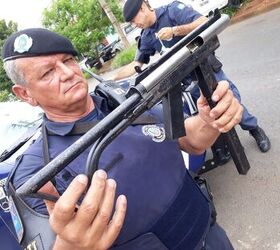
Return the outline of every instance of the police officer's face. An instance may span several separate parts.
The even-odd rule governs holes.
[[[44,109],[59,110],[71,112],[71,108],[78,108],[74,105],[83,101],[88,93],[88,85],[80,69],[78,64],[72,55],[66,54],[57,54],[55,55],[41,56],[37,57],[23,58],[17,60],[17,65],[22,71],[26,80],[25,88],[26,92],[25,101],[29,102],[32,105],[39,105]]]
[[[132,19],[131,23],[133,24],[137,27],[143,29],[147,28],[153,25],[155,21],[155,15],[153,10],[152,12],[144,2],[141,7],[136,16]]]

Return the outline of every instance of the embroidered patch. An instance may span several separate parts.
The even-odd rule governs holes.
[[[187,6],[185,4],[181,3],[180,2],[177,6],[177,8],[181,10],[185,8]]]
[[[29,50],[31,47],[33,43],[33,42],[32,38],[26,35],[26,34],[22,34],[16,38],[14,42],[14,52],[22,53],[25,52],[29,51]]]
[[[142,133],[147,136],[149,136],[151,137],[153,141],[158,142],[163,142],[165,139],[166,138],[165,129],[160,127],[156,125],[146,125],[142,127]]]

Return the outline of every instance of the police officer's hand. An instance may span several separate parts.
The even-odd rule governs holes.
[[[122,195],[118,197],[114,214],[111,220],[111,215],[113,210],[116,185],[115,181],[111,179],[107,179],[106,173],[102,170],[98,170],[94,174],[91,185],[78,209],[76,204],[81,196],[85,191],[87,184],[87,177],[81,174],[75,178],[63,194],[55,204],[49,201],[45,201],[50,215],[50,224],[57,236],[53,249],[59,250],[70,249],[84,250],[88,249],[92,250],[97,249],[108,249],[113,243],[117,237],[122,227],[124,221],[126,210],[126,198]],[[57,195],[55,188],[49,183],[40,190],[41,191],[55,195]]]
[[[221,81],[218,85],[212,96],[212,100],[218,104],[211,110],[205,98],[201,95],[197,102],[200,117],[207,123],[213,127],[217,129],[222,133],[227,132],[233,127],[240,122],[242,117],[243,111],[243,107],[239,102],[234,96],[232,92],[229,88],[229,83],[226,81]]]
[[[157,38],[159,38],[161,40],[170,40],[172,39],[174,34],[173,32],[173,28],[171,27],[165,27],[161,29],[160,29],[158,33],[157,34]]]

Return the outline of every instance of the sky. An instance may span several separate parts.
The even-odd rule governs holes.
[[[4,19],[7,21],[11,20],[18,23],[18,30],[22,29],[34,27],[41,27],[41,15],[44,8],[48,7],[48,6],[51,1],[52,0],[0,0],[0,19]]]

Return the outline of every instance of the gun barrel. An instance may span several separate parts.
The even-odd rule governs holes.
[[[158,82],[163,79],[163,76],[166,76],[175,70],[181,62],[185,60],[191,55],[191,51],[186,47],[184,47],[181,49],[172,56],[172,60],[168,60],[163,63],[144,79],[141,82],[141,84],[146,90],[148,92],[157,85]]]
[[[200,37],[204,42],[209,40],[212,36],[213,38],[213,34],[217,35],[221,33],[228,25],[230,21],[230,19],[228,15],[226,15],[222,14],[220,19],[219,19],[208,28],[199,34],[201,35],[197,36]]]

